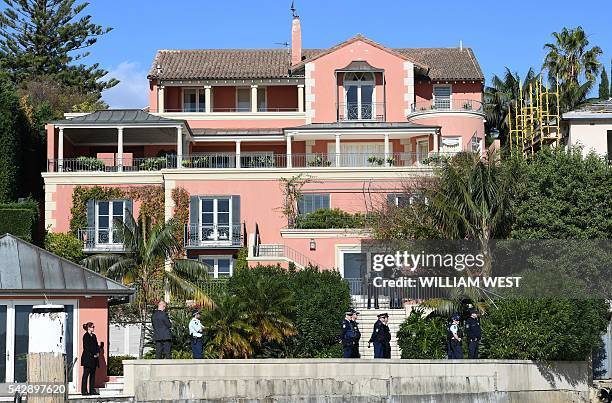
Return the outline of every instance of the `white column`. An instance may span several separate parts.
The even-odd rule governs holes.
[[[335,135],[335,166],[340,168],[341,164],[341,151],[340,134],[338,133],[336,134]]]
[[[63,127],[59,127],[58,144],[58,172],[63,172],[63,168],[64,162],[63,160],[64,156],[64,142]]]
[[[183,152],[182,130],[182,126],[178,126],[177,129],[177,167],[178,169],[183,168],[182,162]]]
[[[212,107],[211,102],[211,87],[209,84],[208,86],[204,86],[205,92],[205,112],[207,113],[211,112],[212,109],[210,108]]]
[[[390,148],[389,135],[390,134],[386,133],[384,135],[384,152],[385,166],[389,166],[389,164],[388,160],[390,157]]]
[[[257,97],[258,85],[251,85],[251,112],[256,112],[258,111],[257,104]]]
[[[434,154],[438,154],[439,150],[438,139],[438,133],[434,133],[436,134],[433,134],[433,152]]]
[[[117,166],[118,172],[122,172],[123,170],[123,127],[118,127],[117,130],[117,145],[118,143],[117,152]]]
[[[297,86],[298,94],[298,112],[304,112],[304,85],[299,85]]]
[[[160,113],[164,113],[164,88],[162,85],[158,84],[158,112]]]
[[[236,140],[235,143],[235,164],[236,168],[240,168],[241,166],[241,142],[240,140]]]
[[[287,168],[292,168],[292,147],[291,140],[292,142],[291,135],[287,135],[286,141],[286,154],[287,162],[286,164]]]

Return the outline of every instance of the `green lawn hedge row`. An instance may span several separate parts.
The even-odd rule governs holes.
[[[35,242],[38,240],[36,235],[39,216],[39,212],[37,203],[33,201],[28,201],[21,203],[14,203],[0,204],[0,234],[8,233],[30,242]]]

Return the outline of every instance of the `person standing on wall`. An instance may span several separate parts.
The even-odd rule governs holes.
[[[189,323],[189,331],[191,338],[192,354],[194,359],[199,359],[203,358],[203,327],[200,321],[200,313],[196,309],[193,313],[193,317]]]
[[[481,339],[482,335],[482,331],[480,323],[478,316],[478,310],[473,307],[469,309],[470,317],[466,320],[465,325],[466,334],[468,341],[468,358],[473,359],[478,359],[479,355],[479,343]]]
[[[81,394],[84,395],[99,395],[95,390],[95,374],[96,370],[99,366],[99,356],[100,350],[96,335],[94,334],[95,327],[92,322],[88,322],[83,325],[85,332],[83,336],[83,352],[81,356],[81,364],[83,367],[83,372],[81,386]]]
[[[166,311],[166,304],[163,300],[158,303],[158,309],[153,313],[151,321],[152,322],[155,345],[156,359],[161,359],[163,354],[163,358],[170,359],[171,357],[171,322]]]

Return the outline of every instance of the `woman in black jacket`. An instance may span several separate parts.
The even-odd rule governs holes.
[[[99,367],[99,347],[97,339],[94,333],[95,326],[91,321],[83,325],[83,329],[87,332],[83,336],[83,352],[81,358],[81,364],[83,367],[83,373],[81,387],[81,391],[82,395],[98,395],[94,388],[95,384],[95,376],[96,368]],[[87,379],[89,376],[89,393],[87,389]]]

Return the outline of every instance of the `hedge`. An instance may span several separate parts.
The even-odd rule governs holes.
[[[296,221],[295,228],[306,229],[321,229],[344,228],[363,228],[366,224],[366,216],[359,213],[353,214],[337,208],[333,209],[319,209],[304,216],[298,216]]]
[[[16,203],[0,204],[0,234],[9,233],[22,239],[28,242],[38,243],[39,240],[37,234],[39,214],[38,204],[34,201],[27,201],[20,203]]]
[[[132,360],[137,358],[132,356],[126,355],[121,355],[119,356],[109,356],[107,367],[107,375],[112,376],[123,376],[123,367],[122,360]]]

